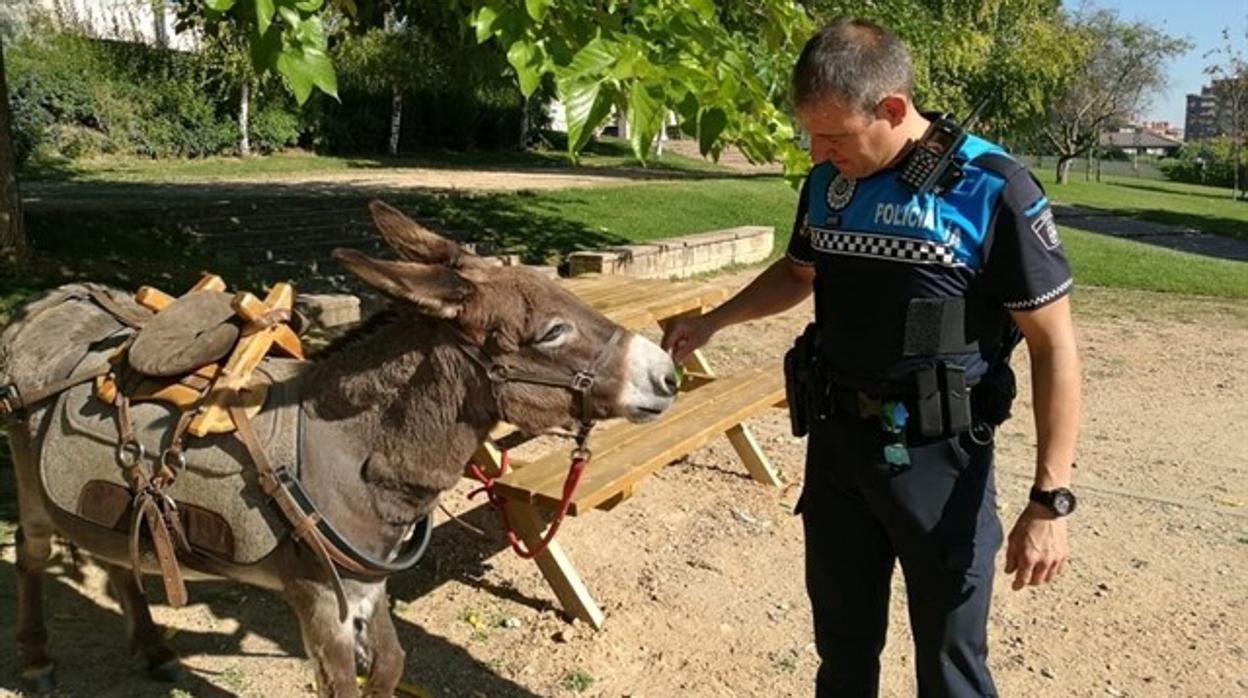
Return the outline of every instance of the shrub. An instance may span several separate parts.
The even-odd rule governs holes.
[[[1175,181],[1229,187],[1233,185],[1233,175],[1232,140],[1226,136],[1189,143],[1182,148],[1177,157],[1161,164],[1162,169],[1168,179]],[[1241,147],[1239,153],[1240,185],[1245,186],[1245,148]]]

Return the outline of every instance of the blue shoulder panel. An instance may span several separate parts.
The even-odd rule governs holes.
[[[965,255],[967,266],[978,269],[983,263],[982,247],[1006,182],[999,174],[973,164],[974,159],[986,153],[1006,154],[1000,146],[969,133],[958,154],[964,171],[963,177],[952,189],[940,197],[942,217],[945,222],[954,225],[963,238],[957,247],[960,253]]]

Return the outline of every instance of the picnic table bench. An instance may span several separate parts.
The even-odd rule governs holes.
[[[771,407],[784,405],[784,384],[779,360],[772,366],[755,368],[719,377],[699,350],[684,361],[686,372],[676,403],[656,421],[637,425],[619,421],[601,426],[590,435],[588,446],[594,454],[568,507],[568,516],[580,516],[594,509],[609,509],[633,495],[643,480],[666,465],[685,456],[722,434],[726,436],[753,479],[776,487],[781,482],[744,421]],[[718,285],[594,275],[565,280],[562,285],[608,317],[630,330],[663,326],[678,317],[701,313],[726,298],[730,290]],[[558,508],[569,463],[567,451],[559,449],[531,461],[513,461],[494,485],[518,537],[532,549],[546,530],[548,516]],[[534,559],[567,613],[598,629],[605,617],[556,539]],[[501,475],[501,453],[493,442],[484,443],[473,460],[490,476]]]

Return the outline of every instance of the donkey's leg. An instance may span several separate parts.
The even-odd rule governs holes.
[[[360,695],[356,679],[356,648],[353,617],[349,617],[345,623],[340,620],[337,597],[329,585],[319,580],[302,578],[285,580],[285,596],[298,619],[305,649],[314,670],[318,694],[322,698],[355,698]],[[344,588],[352,611],[359,606],[357,597],[360,586],[344,579]]]
[[[103,564],[108,575],[110,591],[121,607],[125,621],[131,652],[139,654],[143,659],[146,672],[152,678],[163,681],[175,681],[183,675],[177,656],[167,645],[160,628],[152,619],[147,599],[139,588],[130,569],[112,564]]]
[[[367,673],[366,696],[392,696],[402,676],[405,664],[405,652],[400,645],[388,605],[384,581],[378,584],[382,588],[373,605],[371,617],[367,621],[364,638],[358,638],[357,642],[361,641],[369,647],[372,661]]]
[[[29,433],[24,425],[15,425],[8,428],[9,442],[14,461],[19,512],[19,525],[16,534],[16,554],[17,640],[21,680],[35,690],[41,692],[50,691],[54,686],[53,663],[47,653],[47,631],[44,623],[43,602],[43,576],[51,557],[51,540],[55,529],[44,507]]]

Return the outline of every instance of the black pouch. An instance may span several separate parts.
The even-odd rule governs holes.
[[[945,412],[948,424],[948,434],[955,435],[970,429],[972,425],[972,413],[970,400],[965,377],[965,368],[959,365],[945,364],[942,367],[944,382],[943,391]]]
[[[930,364],[914,373],[917,413],[921,435],[928,437],[940,436],[944,431],[942,396],[939,383],[938,367]]]
[[[971,401],[975,418],[979,421],[996,426],[1010,418],[1012,405],[1017,393],[1016,379],[1012,368],[1005,362],[992,367],[974,387],[971,392]]]
[[[817,329],[812,322],[795,342],[792,348],[784,356],[784,366],[785,384],[792,434],[797,437],[806,436],[809,432],[812,388],[815,382],[814,362],[817,356]]]

